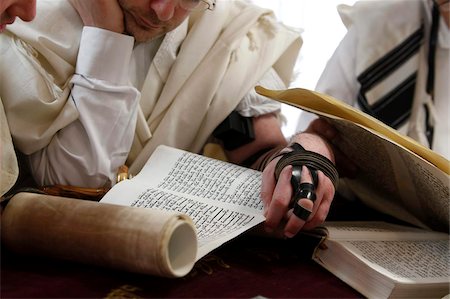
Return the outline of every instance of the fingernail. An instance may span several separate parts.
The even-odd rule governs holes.
[[[290,238],[294,237],[294,234],[290,232],[286,232],[284,233],[285,237]]]

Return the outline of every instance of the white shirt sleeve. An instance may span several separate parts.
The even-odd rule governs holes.
[[[46,148],[30,155],[30,163],[36,182],[40,185],[62,184],[94,188],[114,184],[118,167],[125,163],[134,135],[140,93],[128,82],[129,66],[135,38],[92,27],[84,27],[82,34],[75,73],[71,81],[72,86],[69,101],[73,101],[79,112],[79,119],[59,131]]]
[[[278,102],[256,93],[255,89],[252,89],[240,102],[235,110],[240,114],[245,117],[254,117],[270,113],[277,113],[281,111],[281,104]],[[274,69],[270,68],[258,82],[257,84],[269,89],[285,89],[286,87],[281,79]]]

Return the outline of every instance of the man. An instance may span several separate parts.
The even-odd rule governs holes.
[[[450,123],[449,78],[450,36],[449,25],[450,21],[448,0],[399,0],[397,1],[359,1],[353,7],[341,6],[339,11],[348,31],[328,63],[317,85],[316,90],[329,94],[359,108],[437,152],[450,160]]]
[[[279,106],[255,93],[252,88],[258,83],[273,88],[285,88],[289,82],[292,70],[301,42],[297,34],[277,23],[269,11],[240,1],[196,1],[84,0],[38,2],[38,18],[31,26],[17,25],[0,42],[5,58],[0,67],[0,78],[6,87],[1,91],[11,131],[16,147],[28,157],[32,171],[38,185],[61,184],[95,188],[114,184],[118,167],[126,162],[132,174],[137,173],[157,146],[163,144],[201,153],[215,129],[235,110],[242,116],[252,118],[248,129],[254,132],[254,137],[244,132],[244,141],[234,145],[234,138],[222,140],[228,160],[234,163],[260,165],[265,168],[261,198],[265,202],[268,230],[272,231],[285,221],[284,236],[293,237],[302,227],[311,228],[325,220],[334,192],[332,182],[320,170],[317,177],[304,166],[294,178],[302,183],[316,182],[313,189],[301,190],[293,209],[290,203],[294,191],[291,187],[292,166],[284,167],[275,181],[274,172],[280,156],[271,161],[271,157],[287,145],[281,132],[277,115]],[[333,162],[333,154],[324,140],[317,135],[305,133],[292,138],[292,142],[299,142],[305,149],[317,152]],[[6,70],[13,68],[17,74],[11,77]],[[313,204],[312,195],[317,198]]]
[[[0,151],[1,155],[0,166],[0,197],[2,196],[12,187],[16,180],[18,175],[18,165],[12,142],[11,137],[2,102],[0,100],[0,133],[1,143]],[[12,24],[17,16],[24,21],[30,21],[34,18],[36,9],[36,4],[34,0],[2,0],[0,3],[0,33],[3,33],[7,25]],[[4,86],[0,86],[1,89]]]

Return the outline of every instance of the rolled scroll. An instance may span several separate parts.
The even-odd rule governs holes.
[[[146,208],[130,207],[69,198],[29,193],[19,193],[12,198],[2,213],[1,224],[1,234],[2,244],[14,252],[24,254],[46,256],[119,269],[134,272],[166,277],[181,277],[187,274],[192,268],[196,260],[197,246],[197,236],[195,226],[189,217],[181,213],[164,211]]]

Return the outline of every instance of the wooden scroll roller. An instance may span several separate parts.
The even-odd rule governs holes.
[[[19,193],[14,196],[7,205],[2,214],[1,223],[1,234],[2,244],[14,252],[23,254],[40,255],[109,267],[134,272],[167,277],[181,277],[187,274],[192,268],[196,260],[197,246],[197,237],[194,224],[188,216],[177,212],[169,212],[153,209],[129,207],[62,197],[30,193]]]

